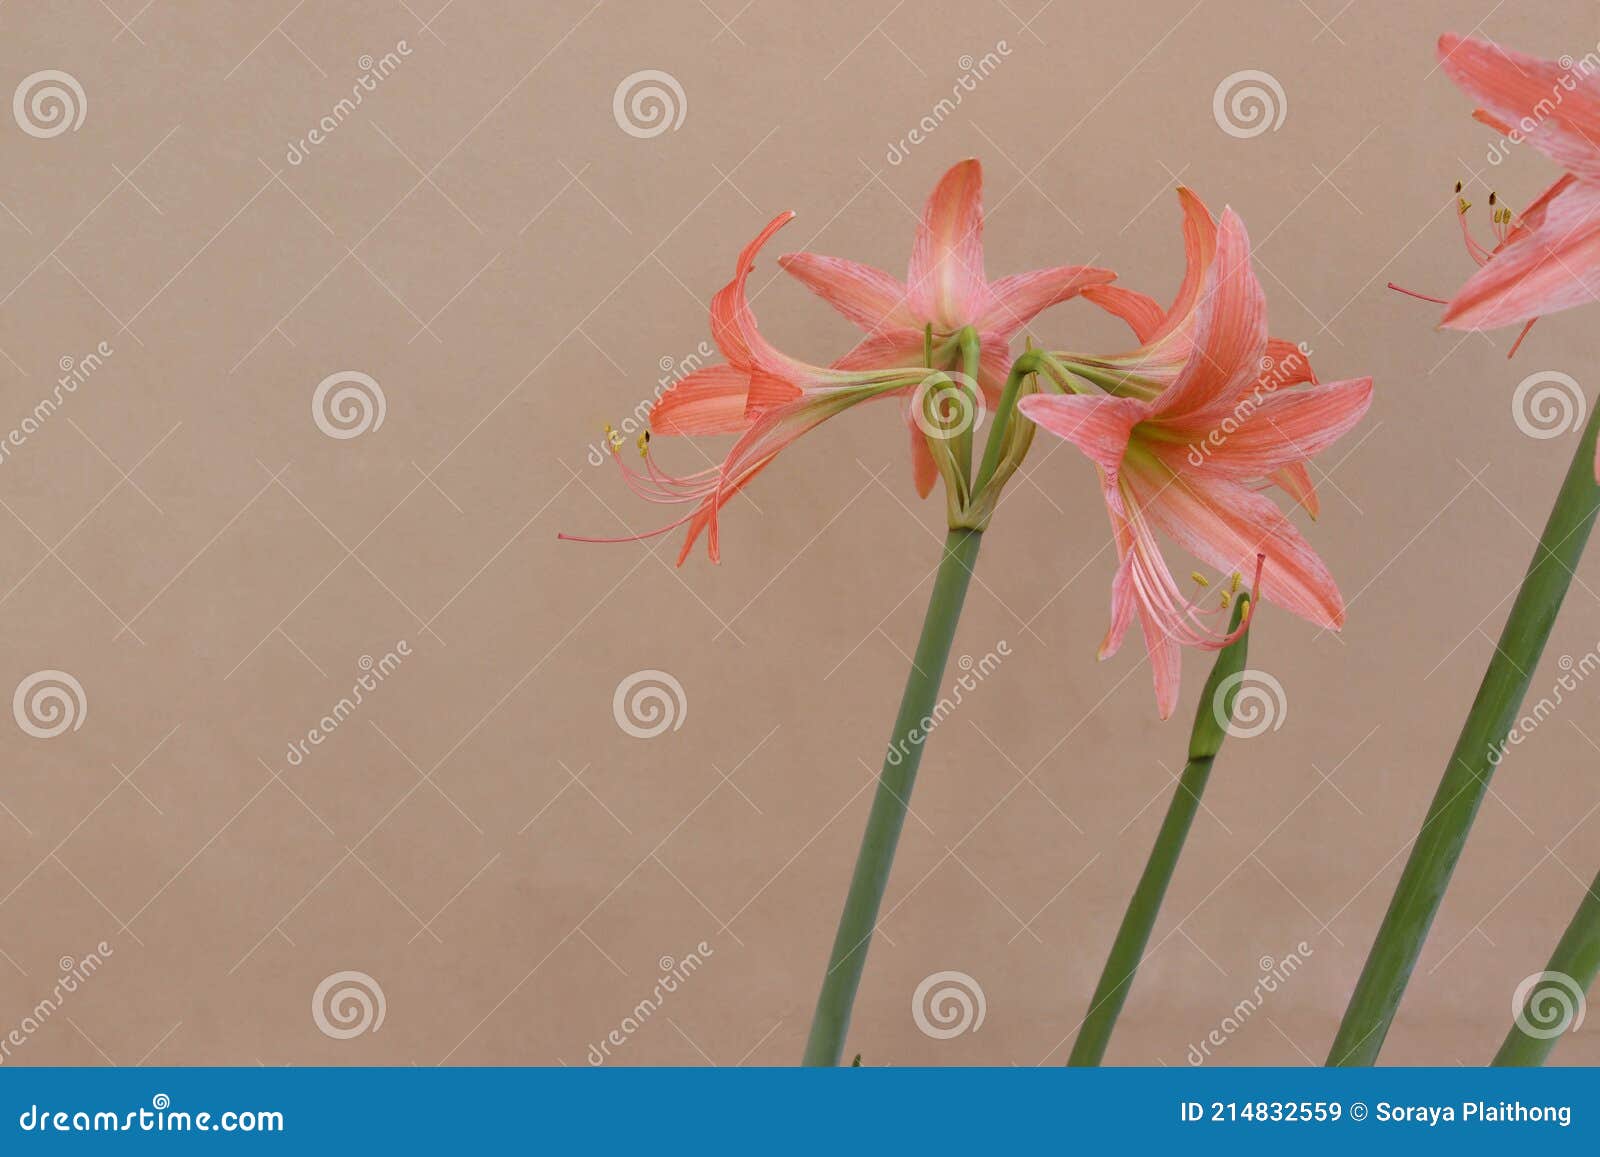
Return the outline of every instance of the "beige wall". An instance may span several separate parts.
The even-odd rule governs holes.
[[[80,128],[36,139],[0,107],[0,430],[19,426],[74,360],[108,343],[103,363],[0,464],[0,692],[43,670],[69,672],[83,687],[82,726],[49,740],[6,727],[0,793],[0,1037],[104,942],[111,952],[5,1063],[581,1063],[653,990],[665,957],[701,965],[613,1055],[626,1064],[796,1061],[937,551],[942,507],[912,498],[900,430],[888,407],[839,419],[786,455],[724,519],[724,564],[670,567],[677,541],[605,548],[558,543],[557,530],[611,534],[653,518],[586,449],[707,336],[705,307],[747,237],[780,208],[800,211],[783,242],[900,268],[917,206],[947,163],[974,154],[986,163],[990,273],[1091,260],[1166,298],[1181,272],[1173,182],[1238,209],[1252,229],[1275,332],[1308,340],[1325,379],[1372,374],[1379,392],[1365,425],[1323,460],[1324,515],[1312,533],[1351,604],[1342,638],[1267,609],[1253,632],[1251,660],[1285,688],[1282,729],[1227,745],[1110,1059],[1176,1065],[1303,941],[1303,965],[1212,1057],[1224,1064],[1320,1062],[1575,440],[1519,433],[1511,391],[1529,373],[1558,369],[1595,395],[1594,311],[1547,319],[1508,363],[1509,337],[1435,333],[1433,308],[1386,291],[1387,279],[1440,294],[1470,271],[1451,213],[1453,181],[1522,204],[1552,173],[1529,148],[1491,166],[1488,135],[1432,62],[1437,32],[1474,29],[1546,56],[1591,51],[1600,35],[1590,5],[1162,3],[546,2],[217,3],[66,0],[0,6],[0,98],[44,68],[71,73],[88,101]],[[1074,451],[1041,443],[993,522],[957,648],[976,661],[1004,641],[1011,653],[937,733],[925,763],[849,1045],[871,1064],[1029,1064],[1062,1059],[1164,805],[1206,664],[1193,655],[1177,720],[1158,723],[1139,646],[1097,664],[1112,564],[1092,471]],[[1384,1055],[1391,1062],[1482,1063],[1506,1030],[1513,988],[1542,963],[1600,857],[1600,692],[1586,684],[1504,763]],[[819,361],[845,349],[850,331],[764,259],[752,283],[767,333]],[[651,667],[671,673],[687,697],[681,728],[647,741],[622,733],[611,712],[618,682]],[[986,994],[982,1030],[936,1041],[910,1015],[918,982],[942,969],[969,973]],[[1270,72],[1286,94],[1282,126],[1249,139],[1224,134],[1211,110],[1218,82],[1245,68]],[[671,73],[686,95],[682,126],[646,140],[621,131],[611,101],[622,78],[650,67]],[[370,374],[387,401],[382,427],[336,440],[311,420],[313,390],[339,370]],[[318,983],[344,970],[369,974],[385,997],[382,1029],[333,1040],[310,1013]],[[1532,686],[1541,694],[1600,640],[1600,579],[1585,565]],[[408,648],[353,715],[295,765],[288,748],[402,640]],[[409,51],[322,143],[287,153],[400,40]],[[1001,63],[898,164],[887,153],[990,51]],[[1069,305],[1035,327],[1053,345],[1122,342],[1110,321]],[[1560,1062],[1600,1062],[1600,1035],[1588,1024],[1555,1052]],[[695,449],[657,444],[663,459],[694,467]]]

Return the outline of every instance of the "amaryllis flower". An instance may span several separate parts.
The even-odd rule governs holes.
[[[1170,717],[1178,697],[1181,646],[1219,649],[1235,636],[1208,623],[1219,609],[1206,609],[1178,586],[1154,536],[1161,530],[1206,564],[1237,575],[1257,572],[1258,595],[1321,626],[1337,630],[1344,618],[1344,603],[1327,568],[1282,511],[1257,488],[1288,463],[1303,461],[1324,449],[1355,424],[1371,403],[1370,378],[1288,389],[1263,389],[1257,382],[1268,346],[1264,298],[1250,266],[1248,236],[1232,210],[1224,213],[1202,281],[1194,287],[1188,355],[1169,385],[1150,397],[1104,394],[1030,395],[1019,402],[1020,411],[1039,426],[1073,442],[1095,463],[1102,481],[1120,563],[1112,585],[1111,624],[1101,648],[1102,658],[1117,651],[1135,614],[1139,619],[1152,665],[1159,714]]]
[[[1111,355],[1059,353],[1054,357],[1077,375],[1113,393],[1152,398],[1175,381],[1188,363],[1194,350],[1202,291],[1217,254],[1217,225],[1210,211],[1192,190],[1180,186],[1177,191],[1182,212],[1186,262],[1184,277],[1171,306],[1163,309],[1153,297],[1119,285],[1094,285],[1083,290],[1083,297],[1127,322],[1140,346],[1130,352]],[[1270,337],[1259,362],[1258,385],[1270,391],[1317,380],[1306,353],[1296,342]],[[1314,518],[1320,513],[1320,503],[1304,460],[1295,460],[1273,471],[1270,478]]]
[[[1011,366],[1013,337],[1043,310],[1116,278],[1112,271],[1086,266],[1063,266],[1010,275],[991,282],[986,278],[983,247],[982,168],[976,159],[965,159],[947,170],[928,199],[917,228],[904,282],[877,268],[841,258],[802,252],[781,256],[778,263],[867,334],[835,367],[848,370],[927,366],[925,344],[931,327],[933,369],[961,370],[960,334],[970,326],[982,344],[977,381],[992,403]],[[925,434],[908,411],[915,487],[926,498],[939,474]],[[764,392],[758,400],[776,400]]]
[[[712,561],[720,559],[718,512],[791,442],[832,416],[863,401],[890,396],[914,397],[933,371],[954,370],[961,361],[960,335],[970,326],[980,342],[979,386],[996,391],[1010,366],[1009,347],[1014,332],[1048,306],[1115,277],[1110,271],[1083,267],[1047,269],[989,282],[983,276],[981,171],[976,161],[963,161],[946,173],[928,202],[913,251],[907,285],[864,265],[801,253],[781,259],[785,267],[870,332],[860,345],[829,367],[811,364],[782,353],[761,335],[747,298],[747,283],[759,250],[795,215],[788,211],[773,219],[740,253],[733,279],[714,296],[711,306],[712,335],[727,363],[705,367],[679,381],[654,404],[649,420],[652,433],[675,435],[740,434],[724,462],[684,477],[667,474],[653,462],[647,433],[638,440],[644,468],[622,467],[633,491],[653,502],[693,506],[684,516],[645,534],[587,541],[634,541],[688,525],[680,564],[704,532]],[[910,422],[916,487],[924,497],[939,473],[928,440],[939,435]],[[621,438],[607,432],[618,463]]]
[[[860,402],[908,390],[925,378],[928,370],[846,370],[808,364],[779,351],[761,335],[746,297],[746,284],[759,249],[796,214],[787,211],[777,216],[740,252],[734,278],[713,297],[711,309],[712,336],[728,363],[703,368],[679,381],[652,406],[651,426],[656,432],[683,435],[737,433],[741,435],[723,462],[683,477],[671,475],[657,467],[649,451],[650,433],[640,434],[638,445],[644,468],[638,471],[622,462],[619,438],[611,437],[611,448],[631,489],[651,502],[694,507],[688,513],[652,531],[614,538],[560,535],[569,540],[595,542],[638,541],[689,526],[678,560],[681,565],[703,531],[712,561],[720,560],[718,512],[792,441],[832,416]]]
[[[1496,206],[1496,246],[1487,251],[1469,240],[1469,249],[1481,266],[1447,305],[1441,324],[1456,329],[1485,329],[1531,321],[1541,315],[1600,299],[1600,81],[1560,63],[1513,52],[1487,41],[1447,35],[1440,38],[1438,52],[1443,71],[1482,106],[1476,116],[1512,141],[1526,141],[1568,170],[1519,216]]]

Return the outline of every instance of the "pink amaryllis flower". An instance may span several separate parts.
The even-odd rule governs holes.
[[[1183,216],[1185,274],[1172,304],[1164,310],[1154,298],[1121,285],[1094,285],[1083,290],[1083,297],[1126,322],[1140,345],[1132,351],[1111,355],[1060,353],[1054,356],[1074,373],[1113,393],[1153,398],[1177,379],[1188,363],[1195,346],[1201,296],[1217,254],[1217,224],[1198,194],[1181,185],[1177,191]],[[1259,363],[1258,385],[1267,391],[1317,381],[1307,355],[1298,344],[1281,338],[1269,338]],[[1319,499],[1305,461],[1294,459],[1272,472],[1270,478],[1314,518],[1320,513]]]
[[[799,252],[780,259],[785,268],[869,331],[857,348],[830,366],[812,365],[781,352],[761,335],[747,298],[747,283],[758,252],[795,214],[780,213],[741,251],[733,279],[712,298],[712,335],[727,363],[702,368],[677,383],[652,406],[649,425],[653,433],[675,435],[739,434],[725,461],[684,477],[666,473],[653,462],[647,434],[639,438],[643,470],[622,466],[625,479],[636,493],[655,503],[691,505],[691,511],[657,529],[616,539],[571,538],[580,541],[634,541],[687,525],[688,531],[678,560],[681,565],[703,532],[712,561],[720,560],[718,512],[790,443],[832,416],[865,401],[888,396],[913,396],[932,371],[956,370],[961,360],[960,337],[970,327],[980,340],[979,386],[995,391],[1008,372],[1012,335],[1045,308],[1115,277],[1110,271],[1085,267],[1045,269],[988,282],[983,275],[981,169],[976,161],[962,161],[946,173],[930,198],[917,233],[906,284],[868,266]],[[916,486],[925,497],[937,474],[927,432],[909,415]],[[614,457],[622,464],[618,438],[611,438]]]
[[[1119,560],[1112,587],[1111,624],[1101,648],[1102,658],[1117,651],[1135,614],[1139,619],[1152,665],[1159,714],[1169,718],[1178,700],[1181,646],[1217,649],[1236,637],[1209,624],[1216,611],[1203,608],[1177,585],[1154,535],[1160,529],[1209,566],[1237,574],[1256,571],[1259,595],[1323,627],[1338,629],[1344,619],[1344,603],[1326,566],[1280,509],[1256,489],[1288,463],[1303,461],[1324,449],[1356,423],[1371,403],[1370,377],[1284,390],[1263,390],[1258,381],[1261,360],[1268,349],[1264,297],[1250,266],[1249,241],[1241,220],[1230,210],[1224,213],[1204,280],[1195,287],[1187,357],[1171,382],[1152,397],[1100,394],[1030,395],[1019,402],[1020,412],[1040,426],[1074,443],[1094,462],[1102,480]]]
[[[928,198],[916,230],[905,282],[877,268],[846,259],[802,252],[780,256],[779,264],[866,333],[856,347],[834,364],[839,369],[926,367],[928,331],[932,334],[932,369],[961,370],[960,333],[970,327],[982,343],[977,382],[992,403],[1010,369],[1014,336],[1043,310],[1116,278],[1110,270],[1081,266],[1045,268],[988,281],[984,261],[981,163],[967,158],[948,169]],[[926,498],[938,475],[925,434],[908,411],[915,487]],[[779,392],[762,400],[782,400]]]
[[[1476,116],[1513,141],[1526,140],[1567,170],[1519,216],[1500,206],[1495,209],[1497,244],[1489,251],[1469,240],[1469,249],[1481,267],[1447,304],[1441,325],[1459,329],[1497,328],[1600,299],[1600,80],[1553,61],[1516,53],[1488,41],[1445,34],[1437,43],[1442,70],[1482,106]]]

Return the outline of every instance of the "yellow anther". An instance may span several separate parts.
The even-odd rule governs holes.
[[[1229,590],[1230,594],[1235,593],[1239,590],[1242,580],[1241,573],[1236,571],[1232,575]]]
[[[639,453],[642,458],[648,456],[649,438],[647,431],[640,434],[636,441]]]
[[[1231,592],[1225,591],[1220,594],[1220,604],[1223,610],[1230,608],[1232,596]]]
[[[1471,208],[1472,203],[1463,197],[1458,196],[1458,214],[1464,214]]]
[[[1210,582],[1204,575],[1197,571],[1193,571],[1190,576],[1194,582],[1198,584],[1201,588],[1206,588],[1210,586]]]

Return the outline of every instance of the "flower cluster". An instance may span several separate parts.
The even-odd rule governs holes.
[[[1343,602],[1325,566],[1286,516],[1259,488],[1275,484],[1314,516],[1318,508],[1307,461],[1357,423],[1371,401],[1371,379],[1318,384],[1300,347],[1267,336],[1263,294],[1251,268],[1248,236],[1231,210],[1218,223],[1194,193],[1181,188],[1187,270],[1171,307],[1116,284],[1109,270],[1064,265],[989,280],[985,272],[980,165],[966,159],[945,172],[923,210],[904,281],[878,269],[841,258],[799,252],[778,258],[779,265],[864,331],[852,350],[824,367],[777,350],[759,332],[745,289],[758,253],[793,214],[780,214],[740,253],[733,278],[711,301],[711,332],[725,363],[699,369],[658,400],[651,413],[651,431],[669,435],[737,434],[737,440],[721,464],[679,476],[657,466],[647,432],[638,438],[642,467],[627,466],[614,438],[613,453],[630,488],[649,501],[687,508],[680,517],[628,541],[687,527],[680,564],[703,534],[713,562],[721,556],[717,521],[722,507],[796,439],[860,402],[898,398],[909,436],[914,486],[925,497],[943,479],[951,528],[985,529],[999,494],[1041,427],[1078,445],[1099,471],[1119,559],[1103,656],[1114,652],[1137,615],[1151,660],[1160,715],[1170,716],[1177,699],[1181,646],[1218,649],[1238,635],[1207,623],[1228,607],[1229,590],[1210,608],[1180,590],[1153,535],[1158,528],[1205,563],[1235,577],[1255,573],[1260,596],[1329,629],[1342,625]],[[1127,322],[1140,346],[1130,353],[1107,355],[1012,348],[1023,328],[1048,307],[1081,296]],[[974,469],[974,414],[995,415],[980,462]]]

